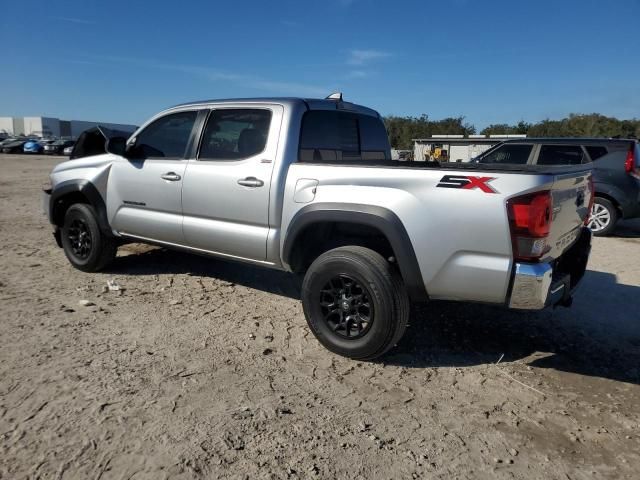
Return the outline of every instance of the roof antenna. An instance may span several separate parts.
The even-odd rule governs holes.
[[[330,100],[336,100],[341,101],[343,100],[342,93],[343,92],[335,92],[329,95],[330,96],[325,97],[325,99]]]

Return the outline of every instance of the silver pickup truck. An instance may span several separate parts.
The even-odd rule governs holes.
[[[327,349],[350,358],[372,359],[383,354],[400,340],[409,319],[410,302],[441,299],[502,305],[507,308],[538,310],[550,305],[571,305],[572,293],[585,272],[592,234],[585,226],[594,196],[589,165],[569,166],[494,165],[393,161],[381,116],[374,110],[343,101],[340,94],[322,100],[289,98],[214,100],[183,104],[158,113],[129,137],[87,135],[75,151],[88,155],[59,164],[52,171],[44,199],[56,239],[73,266],[88,273],[103,269],[114,259],[118,246],[127,242],[145,242],[303,274],[301,297],[308,326]]]

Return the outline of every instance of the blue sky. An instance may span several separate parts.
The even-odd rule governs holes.
[[[569,113],[597,112],[622,118],[640,117],[640,0],[527,0],[378,1],[374,0],[210,1],[33,0],[7,1],[0,2],[0,43],[3,47],[0,74],[0,115],[46,115],[69,119],[138,123],[167,106],[196,99],[254,96],[325,96],[335,90],[343,91],[346,99],[373,107],[385,115],[419,115],[426,112],[432,118],[463,115],[480,129],[490,123],[562,117]]]

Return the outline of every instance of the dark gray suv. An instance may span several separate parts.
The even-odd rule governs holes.
[[[589,225],[594,235],[603,236],[611,233],[619,219],[624,219],[640,217],[640,145],[636,139],[536,138],[503,141],[474,160],[479,163],[521,164],[540,165],[569,165],[593,162],[593,174],[596,196]]]

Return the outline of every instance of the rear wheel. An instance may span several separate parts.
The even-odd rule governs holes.
[[[61,233],[61,241],[65,254],[72,265],[77,269],[87,272],[95,272],[104,268],[115,258],[117,250],[117,244],[114,239],[108,237],[102,233],[97,222],[97,216],[93,206],[85,204],[74,204],[67,209]]]
[[[409,317],[409,300],[400,276],[390,263],[375,251],[360,246],[347,246],[331,250],[318,257],[308,269],[302,285],[302,299],[305,315],[310,329],[322,345],[333,352],[350,358],[368,360],[381,356],[398,342],[406,329]]]
[[[614,229],[619,217],[618,211],[615,205],[610,201],[601,197],[596,197],[592,209],[589,223],[588,225],[595,236],[605,236],[610,234]]]

